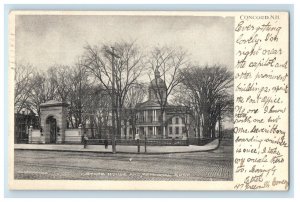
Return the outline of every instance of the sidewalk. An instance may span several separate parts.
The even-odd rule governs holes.
[[[108,153],[112,153],[112,148],[110,144],[106,150],[104,145],[88,145],[86,149],[83,148],[83,145],[76,145],[54,144],[15,144],[13,149],[22,150],[35,150],[54,151],[58,151],[81,152],[85,152]],[[196,152],[207,151],[212,150],[217,148],[219,139],[217,139],[203,146],[190,145],[188,146],[147,146],[147,154],[156,154],[177,153]],[[116,147],[117,153],[137,153],[137,146],[117,145]],[[140,149],[140,153],[145,153],[144,146],[141,145]]]

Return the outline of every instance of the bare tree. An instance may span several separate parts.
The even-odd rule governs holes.
[[[197,67],[187,68],[181,71],[181,79],[182,83],[187,89],[190,93],[192,99],[194,103],[192,103],[196,112],[199,116],[196,118],[202,117],[203,133],[205,137],[215,137],[215,127],[218,120],[220,114],[232,109],[233,100],[233,96],[231,92],[233,92],[233,72],[229,71],[228,68],[215,65],[211,67],[207,66],[203,67]]]
[[[120,138],[121,133],[121,129],[122,111],[127,93],[131,86],[135,85],[137,81],[143,70],[143,56],[134,42],[128,43],[124,42],[112,44],[119,58],[114,61],[114,72],[112,72],[112,55],[108,52],[110,45],[94,46],[93,47],[89,45],[85,47],[85,52],[83,56],[83,64],[92,75],[97,78],[100,83],[111,93],[112,85],[112,74],[114,74],[116,87],[115,91],[116,101],[116,111],[117,125],[118,137]]]
[[[185,126],[187,130],[192,129],[194,129],[195,133],[195,135],[199,138],[200,138],[201,124],[201,114],[199,106],[197,104],[196,98],[197,97],[193,96],[193,92],[186,87],[186,86],[181,83],[174,91],[174,93],[171,100],[170,101],[171,103],[177,106],[185,106],[187,109],[187,114],[192,118],[188,120],[190,121],[188,123],[186,118],[185,121]]]
[[[35,79],[34,81],[35,73],[34,69],[31,65],[27,64],[28,65],[17,64],[15,70],[15,85],[14,100],[14,104],[16,112],[17,113],[19,113],[24,107],[28,107],[32,88],[35,86]]]
[[[53,79],[49,78],[45,73],[41,72],[42,73],[36,73],[36,74],[33,79],[33,81],[34,85],[32,87],[30,91],[30,100],[29,98],[30,105],[34,112],[38,115],[39,119],[39,125],[40,123],[40,104],[56,98],[56,84],[55,84]]]
[[[92,104],[92,99],[94,99],[92,90],[94,85],[92,80],[90,79],[85,67],[78,63],[72,68],[65,66],[57,65],[49,68],[46,73],[44,72],[35,73],[35,74],[31,80],[32,84],[30,89],[29,94],[28,104],[33,111],[37,113],[40,119],[40,105],[50,100],[58,100],[66,102],[69,104],[68,119],[69,126],[73,128],[77,128],[81,124],[85,124],[86,120],[90,118],[90,114],[89,114]]]
[[[109,133],[110,128],[109,125],[111,110],[111,98],[109,94],[103,86],[99,85],[97,86],[93,86],[91,90],[91,95],[86,96],[89,99],[87,103],[90,105],[87,107],[85,112],[89,115],[91,127],[92,127],[96,128],[96,132],[95,137],[98,138],[104,138],[107,133]]]
[[[73,80],[72,76],[72,72],[73,70],[68,66],[57,65],[52,67],[48,70],[48,75],[49,79],[51,79],[53,83],[56,87],[56,96],[58,100],[63,101],[67,101],[69,93],[70,93],[71,89],[71,84]]]
[[[93,97],[93,81],[89,76],[87,69],[80,62],[76,63],[72,70],[69,74],[71,81],[69,85],[70,85],[70,89],[68,93],[69,112],[68,117],[70,125],[73,128],[77,128],[81,123],[85,127],[86,120],[88,120],[90,115],[90,109],[92,101],[91,97]]]
[[[150,86],[154,93],[154,95],[157,99],[158,104],[159,103],[160,107],[161,137],[164,138],[165,136],[165,127],[166,123],[165,116],[165,111],[168,103],[168,99],[173,91],[180,82],[180,78],[179,76],[180,70],[188,65],[187,54],[179,48],[161,47],[156,47],[151,53],[149,58],[150,70],[149,77],[152,82]]]
[[[133,138],[135,138],[136,130],[137,114],[137,110],[138,104],[143,102],[147,94],[146,85],[144,84],[139,83],[139,84],[134,85],[129,89],[125,98],[125,104],[123,112],[123,117],[125,132],[125,140],[127,137],[127,124],[128,120],[130,125],[131,125],[133,136]]]

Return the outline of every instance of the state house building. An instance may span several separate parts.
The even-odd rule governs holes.
[[[150,83],[148,90],[148,100],[144,102],[139,103],[135,106],[136,116],[136,120],[135,129],[132,129],[132,125],[123,123],[123,128],[122,132],[121,137],[124,138],[134,139],[136,133],[140,135],[138,136],[142,139],[146,137],[150,139],[185,139],[188,137],[194,136],[194,130],[191,126],[191,122],[187,107],[181,106],[177,106],[171,105],[167,103],[163,115],[162,115],[161,111],[161,106],[159,100],[165,100],[167,92],[167,88],[166,84],[164,80],[160,78],[160,73],[157,69],[155,72],[155,77]]]

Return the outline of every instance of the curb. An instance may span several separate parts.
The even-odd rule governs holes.
[[[133,152],[117,151],[116,154],[130,154],[147,155],[154,155],[165,154],[182,153],[188,153],[205,152],[212,151],[218,149],[218,147],[216,147],[216,148],[204,150],[187,151],[183,151],[167,152],[146,152],[148,153],[142,152],[141,153]],[[100,151],[93,151],[75,150],[66,150],[48,149],[32,149],[18,148],[14,148],[14,150],[22,150],[39,151],[47,151],[64,152],[73,152],[90,153],[108,154],[113,154],[112,152],[106,151],[108,152]]]

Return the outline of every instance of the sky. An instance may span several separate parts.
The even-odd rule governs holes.
[[[88,44],[93,45],[99,45],[109,42],[113,43],[119,41],[134,41],[146,52],[157,46],[172,46],[181,47],[189,53],[191,60],[200,65],[208,65],[221,64],[233,69],[234,55],[234,18],[228,17],[178,16],[114,16],[92,15],[88,16],[76,15],[17,15],[16,20],[16,59],[17,63],[30,64],[40,70],[46,69],[54,65],[67,65],[72,66],[84,51],[83,47]]]
[[[91,15],[87,16],[79,15],[18,15],[16,18],[16,28],[15,32],[16,42],[16,62],[24,64],[30,64],[35,67],[38,71],[43,71],[54,65],[64,65],[73,66],[84,51],[83,47],[87,45],[98,45],[123,41],[131,41],[135,40],[137,45],[146,53],[156,46],[162,46],[181,47],[188,52],[190,58],[195,64],[202,65],[213,65],[217,64],[224,65],[233,71],[234,55],[234,18],[230,17],[179,16],[133,16]],[[233,122],[229,121],[225,126],[230,128]]]

